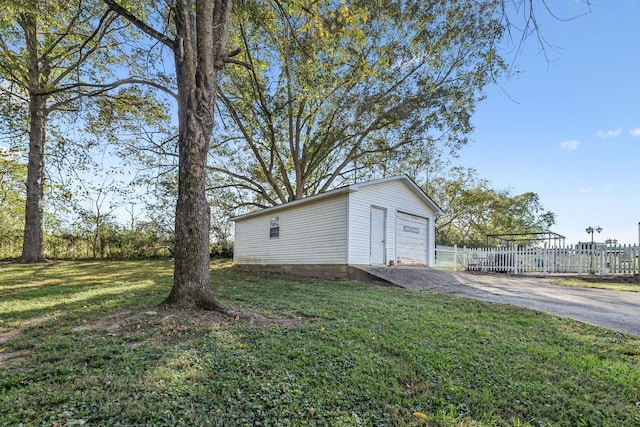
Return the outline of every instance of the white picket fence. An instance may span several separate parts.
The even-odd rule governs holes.
[[[502,272],[516,274],[532,273],[553,274],[567,273],[588,274],[622,274],[627,275],[640,274],[640,245],[615,245],[595,244],[592,249],[590,245],[558,247],[538,247],[520,248],[515,246],[511,247],[481,248],[464,248],[440,246],[436,246],[436,268],[451,270],[465,270],[491,272]]]

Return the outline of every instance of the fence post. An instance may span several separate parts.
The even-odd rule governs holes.
[[[454,248],[453,264],[453,268],[454,272],[457,271],[458,256],[457,249],[457,244],[454,244],[453,250]]]
[[[583,273],[582,268],[583,270],[583,265],[584,251],[585,253],[584,248],[577,248],[576,251],[578,254],[578,264],[579,262],[578,269],[578,273],[581,274]]]
[[[624,248],[624,253],[626,257],[630,258],[631,254],[631,245],[629,245],[629,249],[627,251],[627,246],[625,243]],[[631,259],[628,259],[628,262],[626,263],[625,272],[627,274],[631,272]]]
[[[467,267],[466,268],[468,271],[469,259],[469,254],[467,249],[465,244],[465,246],[463,246],[463,265]]]
[[[518,261],[518,248],[516,244],[514,247],[513,267],[513,272],[516,276],[518,273],[518,267],[517,269]]]

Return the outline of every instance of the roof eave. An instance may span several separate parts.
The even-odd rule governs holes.
[[[365,182],[353,184],[338,188],[322,193],[274,206],[230,218],[231,221],[236,221],[263,215],[315,201],[321,199],[346,193],[355,192],[361,187],[371,185],[397,180],[402,180],[406,182],[415,194],[419,197],[433,210],[436,217],[443,216],[444,212],[424,191],[421,187],[416,184],[407,174],[402,174]]]
[[[285,203],[240,215],[230,218],[230,221],[235,221],[247,219],[253,217],[267,214],[290,208],[312,202],[317,200],[339,195],[345,193],[356,191],[348,186],[345,187],[342,187],[322,193]]]

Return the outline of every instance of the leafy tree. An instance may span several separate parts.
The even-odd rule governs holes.
[[[81,226],[91,245],[93,258],[101,257],[105,257],[105,242],[107,237],[115,234],[109,229],[114,227],[115,219],[113,215],[115,208],[114,204],[110,197],[121,187],[106,177],[100,181],[92,182],[83,182],[79,180],[81,184],[81,189],[77,194],[81,195],[74,198],[79,199],[79,203],[74,204],[73,209],[79,218],[79,226]]]
[[[17,154],[4,147],[0,146],[0,258],[13,257],[17,255],[18,242],[22,234],[22,230],[24,218],[24,181],[26,174],[26,165],[21,162]]]
[[[434,177],[426,184],[426,190],[444,211],[445,215],[436,220],[436,242],[443,245],[484,246],[488,243],[485,237],[489,234],[545,232],[556,222],[553,212],[545,211],[536,193],[529,192],[513,196],[509,190],[499,190],[491,187],[489,181],[478,178],[476,170],[469,168],[454,167],[447,176],[442,175]]]
[[[48,144],[47,129],[55,113],[62,113],[79,109],[82,98],[100,95],[116,87],[141,81],[137,78],[122,79],[104,84],[105,79],[114,75],[113,64],[124,58],[117,35],[122,35],[122,27],[117,25],[118,15],[97,0],[80,0],[73,2],[58,0],[43,1],[31,0],[22,1],[8,0],[0,10],[0,92],[4,99],[9,99],[12,110],[28,111],[28,123],[21,123],[10,117],[6,107],[2,109],[4,121],[15,127],[22,127],[28,134],[28,160],[26,186],[25,223],[21,262],[39,262],[44,260],[43,237],[45,165],[45,149]]]
[[[500,2],[491,0],[478,2],[420,1],[397,2],[386,0],[321,1],[298,7],[265,1],[253,0],[235,14],[231,42],[241,48],[243,61],[251,65],[250,69],[235,68],[228,72],[222,85],[220,114],[224,125],[216,128],[214,159],[210,166],[223,184],[216,186],[236,193],[238,203],[259,206],[274,205],[324,191],[343,182],[375,175],[385,175],[402,163],[403,168],[423,164],[443,149],[453,152],[466,142],[471,125],[469,120],[484,87],[493,81],[505,67],[495,48],[503,32]]]
[[[249,205],[270,205],[321,191],[352,177],[385,172],[398,158],[397,151],[418,166],[423,152],[434,159],[432,147],[443,142],[451,151],[466,142],[470,114],[482,88],[498,76],[504,65],[494,49],[504,29],[505,3],[532,4],[533,0],[458,2],[325,1],[308,3],[247,1],[237,7],[231,43],[239,48],[230,53],[224,52],[230,23],[231,0],[169,0],[163,3],[104,0],[106,4],[170,51],[174,60],[178,107],[178,196],[175,225],[176,257],[173,288],[165,303],[183,306],[225,310],[215,299],[208,283],[210,212],[205,195],[207,160],[212,136],[215,156],[211,168],[216,174],[208,184],[212,191],[232,190],[231,196]],[[226,62],[242,63],[250,71],[234,73],[219,94],[221,127],[213,128],[214,105]],[[345,105],[345,109],[332,109],[328,104]],[[531,20],[526,17],[525,33]],[[242,52],[240,60],[232,58]]]
[[[225,65],[232,55],[225,51],[231,8],[231,0],[178,0],[166,2],[166,8],[158,11],[159,20],[155,20],[153,15],[142,16],[114,0],[104,0],[108,5],[148,35],[164,45],[173,54],[177,91],[179,132],[178,137],[178,194],[176,206],[175,235],[175,261],[173,289],[164,303],[184,307],[196,307],[231,312],[217,301],[213,294],[210,282],[209,261],[210,210],[205,191],[208,150],[212,135],[216,94]],[[159,24],[162,31],[153,25]]]
[[[177,130],[171,122],[171,109],[173,105],[166,99],[162,103],[160,98],[142,85],[118,92],[117,97],[103,97],[94,103],[87,119],[89,133],[98,140],[106,138],[105,144],[110,147],[109,155],[119,159],[118,169],[130,171],[131,180],[126,186],[135,192],[135,208],[144,211],[154,224],[161,228],[162,233],[173,235],[175,224],[175,209],[177,194]]]

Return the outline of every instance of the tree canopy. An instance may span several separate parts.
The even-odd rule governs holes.
[[[25,220],[23,247],[21,260],[25,262],[38,262],[44,260],[43,243],[44,194],[46,147],[51,144],[46,134],[52,114],[74,112],[80,108],[82,100],[87,97],[100,95],[119,86],[139,82],[139,78],[117,78],[117,64],[131,58],[128,54],[134,51],[131,38],[127,38],[126,27],[118,22],[118,15],[98,0],[80,0],[76,2],[67,2],[59,0],[43,1],[31,0],[18,2],[13,0],[5,3],[0,11],[0,95],[9,105],[0,110],[3,122],[20,135],[28,135],[28,157],[26,187]],[[123,40],[127,40],[127,48],[123,49]]]
[[[509,189],[496,189],[491,187],[490,182],[479,177],[473,168],[454,167],[446,174],[433,177],[426,185],[426,190],[446,213],[436,221],[436,240],[437,244],[475,247],[487,245],[487,234],[546,232],[555,222],[555,217],[553,213],[544,209],[538,195],[532,191],[514,195]]]
[[[240,49],[239,59],[250,65],[250,69],[237,67],[228,70],[220,89],[220,124],[215,131],[211,168],[216,175],[211,187],[233,193],[238,205],[270,206],[320,192],[345,182],[385,174],[425,163],[439,151],[453,152],[466,143],[472,127],[470,119],[483,88],[494,81],[505,67],[496,49],[504,30],[501,24],[501,3],[493,0],[454,3],[443,0],[397,2],[386,0],[325,1],[304,5],[253,0],[237,11],[233,19],[229,43]]]

